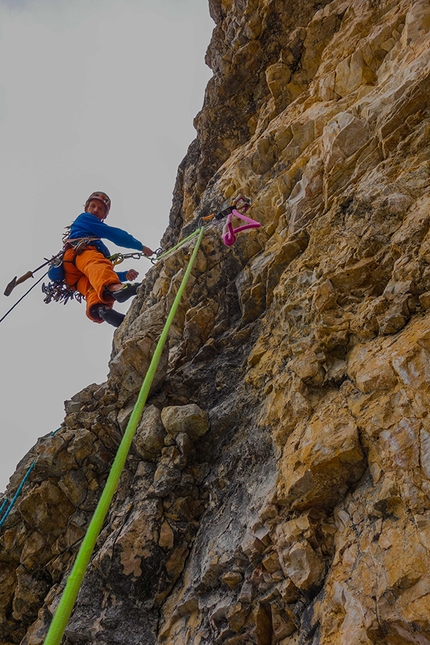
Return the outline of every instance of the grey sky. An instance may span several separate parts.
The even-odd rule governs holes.
[[[17,287],[8,299],[1,294],[12,277],[36,268],[47,258],[60,250],[62,230],[82,211],[82,205],[93,190],[105,190],[113,199],[108,223],[124,228],[150,247],[156,248],[166,227],[177,168],[195,134],[192,121],[202,105],[205,86],[211,74],[203,60],[213,27],[205,0],[34,0],[27,2],[4,2],[0,4],[0,212],[4,233],[0,259],[1,317],[32,284],[31,280]],[[86,318],[83,303],[45,304],[38,285],[0,325],[0,346],[3,366],[0,414],[0,424],[3,447],[0,456],[0,491],[4,489],[18,462],[39,437],[56,429],[64,419],[63,401],[89,384],[106,380],[113,327],[94,324]],[[121,270],[132,266],[143,273],[151,266],[146,259],[121,265]]]

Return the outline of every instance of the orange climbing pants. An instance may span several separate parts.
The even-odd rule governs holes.
[[[89,246],[84,251],[77,253],[74,248],[67,249],[64,254],[63,263],[65,274],[65,280],[68,285],[77,290],[86,298],[86,315],[92,320],[99,323],[104,321],[97,316],[90,313],[91,308],[95,305],[104,304],[111,306],[115,303],[114,299],[105,291],[105,287],[112,284],[121,284],[120,279],[113,269],[112,262],[94,247]]]

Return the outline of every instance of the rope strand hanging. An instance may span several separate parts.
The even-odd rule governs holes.
[[[109,474],[105,487],[84,538],[74,564],[43,645],[59,645],[71,614],[98,537],[102,527],[121,475],[149,393],[172,324],[193,267],[203,236],[204,230],[202,226],[198,232],[198,238],[186,270],[158,342],[138,397]]]

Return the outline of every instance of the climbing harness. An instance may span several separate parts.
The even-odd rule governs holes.
[[[93,242],[101,240],[97,237],[74,238],[70,238],[66,236],[63,239],[63,246],[62,253],[69,248],[73,248],[77,254],[81,253]]]
[[[172,324],[188,281],[203,237],[204,227],[202,226],[197,233],[198,237],[186,270],[171,308],[151,361],[129,421],[119,447],[105,486],[76,558],[58,606],[52,620],[44,645],[59,645],[63,636],[69,618],[72,612],[76,599],[97,540],[119,481],[123,469],[147,399]]]
[[[100,239],[96,237],[91,237],[70,239],[67,232],[70,227],[66,227],[66,232],[63,238],[63,250],[57,255],[58,259],[52,262],[48,271],[48,276],[50,280],[49,284],[42,283],[42,291],[45,295],[43,303],[48,304],[52,301],[66,303],[70,300],[74,299],[81,303],[83,298],[82,294],[76,290],[75,286],[67,284],[65,280],[64,259],[64,254],[68,249],[72,248],[75,254],[72,260],[73,265],[76,256],[80,254],[91,245],[91,243]]]
[[[84,300],[84,296],[72,286],[66,283],[64,271],[62,264],[63,260],[61,255],[61,264],[52,265],[47,273],[51,280],[48,284],[42,284],[42,291],[45,295],[44,301],[47,305],[52,301],[66,303],[73,299],[80,303]],[[62,253],[69,248],[75,249],[75,256],[83,252],[94,241],[101,238],[82,238],[78,239],[67,239]],[[108,258],[112,263],[115,266],[130,258],[139,259],[142,257],[146,257],[144,253],[137,252],[131,253],[116,253]]]

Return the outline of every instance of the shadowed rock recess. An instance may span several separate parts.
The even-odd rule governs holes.
[[[220,238],[222,222],[210,221],[120,483],[66,631],[64,645],[383,645],[430,644],[430,106],[430,4],[428,0],[209,0],[215,27],[206,60],[214,72],[195,122],[197,135],[179,169],[164,249],[195,230],[199,217],[223,209],[241,192],[252,199],[251,216],[263,223],[260,229],[240,233],[234,247],[225,247]],[[37,463],[0,535],[0,644],[41,645],[80,543],[99,496],[193,246],[193,240],[151,269],[114,340],[107,383],[89,386],[66,403],[66,417],[59,433],[42,438],[19,465],[7,490],[9,500],[35,456]]]

